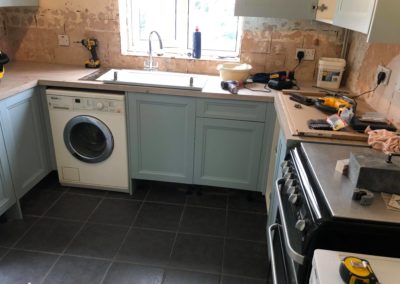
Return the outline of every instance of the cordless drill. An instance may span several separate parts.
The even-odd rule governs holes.
[[[98,46],[98,42],[97,39],[91,38],[87,39],[82,39],[81,41],[77,41],[76,43],[80,43],[85,47],[88,49],[91,54],[91,58],[85,61],[85,67],[88,68],[99,68],[101,64],[101,63],[97,55],[96,48]]]
[[[9,62],[9,58],[8,57],[4,52],[0,51],[0,80],[4,75],[5,70],[4,65]]]

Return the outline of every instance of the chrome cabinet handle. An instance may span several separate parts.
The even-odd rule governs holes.
[[[278,284],[277,277],[275,260],[275,256],[272,239],[273,237],[273,232],[277,229],[278,229],[280,225],[276,223],[273,224],[268,227],[268,236],[267,241],[269,248],[270,251],[271,265],[272,279],[274,284]]]
[[[278,179],[276,182],[276,192],[278,201],[278,205],[279,213],[281,218],[283,233],[285,241],[285,245],[287,249],[289,255],[295,262],[299,264],[303,264],[304,262],[305,257],[296,251],[291,245],[288,234],[285,214],[283,211],[283,207],[282,200],[280,194],[280,188],[283,183],[284,183],[284,179]]]

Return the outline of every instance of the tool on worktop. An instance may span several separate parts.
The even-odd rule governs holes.
[[[243,82],[234,80],[228,80],[226,81],[221,81],[221,88],[228,91],[232,94],[237,94],[239,89],[239,88],[243,86]]]
[[[367,260],[352,256],[349,256],[344,258],[341,262],[339,270],[342,280],[347,284],[380,284],[370,264]]]
[[[3,66],[9,62],[9,57],[4,52],[0,51],[0,79],[3,78],[5,71],[5,67]]]
[[[344,108],[353,109],[354,113],[357,105],[355,101],[349,97],[340,94],[330,95],[324,97],[316,98],[309,98],[299,93],[291,92],[289,93],[291,101],[292,100],[308,106],[314,105],[317,108],[324,112],[331,113],[336,113],[340,111],[340,109]]]
[[[77,41],[74,43],[81,43],[84,47],[88,49],[91,54],[91,58],[85,61],[85,67],[88,68],[99,68],[101,64],[97,54],[96,49],[98,47],[98,43],[97,39],[91,38],[87,38],[89,39],[82,39],[81,41]]]

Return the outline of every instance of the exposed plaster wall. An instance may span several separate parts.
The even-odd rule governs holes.
[[[363,98],[376,110],[386,115],[389,119],[393,120],[398,127],[400,127],[400,45],[378,44],[370,44],[366,43],[366,36],[360,33],[354,32],[351,37],[349,53],[348,56],[347,85],[354,93],[359,93],[373,89],[376,84],[376,69],[379,64],[386,66],[392,70],[390,81],[388,86],[379,86],[375,92],[367,95]]]
[[[118,0],[40,0],[39,8],[0,8],[0,20],[3,14],[4,24],[0,23],[6,42],[0,45],[13,59],[41,62],[72,64],[81,64],[90,54],[79,44],[73,43],[68,47],[61,47],[57,45],[57,34],[68,34],[71,42],[88,37],[96,37],[99,41],[98,54],[102,61],[103,66],[129,68],[142,68],[144,57],[122,56],[120,50],[119,17]],[[316,60],[312,62],[304,62],[298,67],[297,79],[314,80],[319,56],[336,57],[340,54],[342,39],[342,29],[312,21],[291,21],[280,19],[252,18],[245,18],[241,46],[241,61],[252,64],[254,68],[253,72],[273,71],[293,69],[296,64],[295,51],[297,47],[316,48]],[[217,74],[216,67],[220,62],[203,60],[164,58],[158,58],[161,70],[183,72]],[[2,35],[0,31],[0,40]]]

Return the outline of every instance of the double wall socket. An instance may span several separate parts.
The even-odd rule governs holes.
[[[297,56],[297,55],[299,51],[303,51],[304,52],[304,56],[303,60],[313,61],[315,58],[315,49],[309,49],[297,48],[296,50],[295,59],[299,58]]]
[[[380,72],[384,72],[386,74],[385,78],[381,84],[386,86],[387,85],[388,85],[390,79],[391,71],[391,70],[381,65],[380,64],[377,68],[376,77],[376,81],[377,79],[377,77]]]

